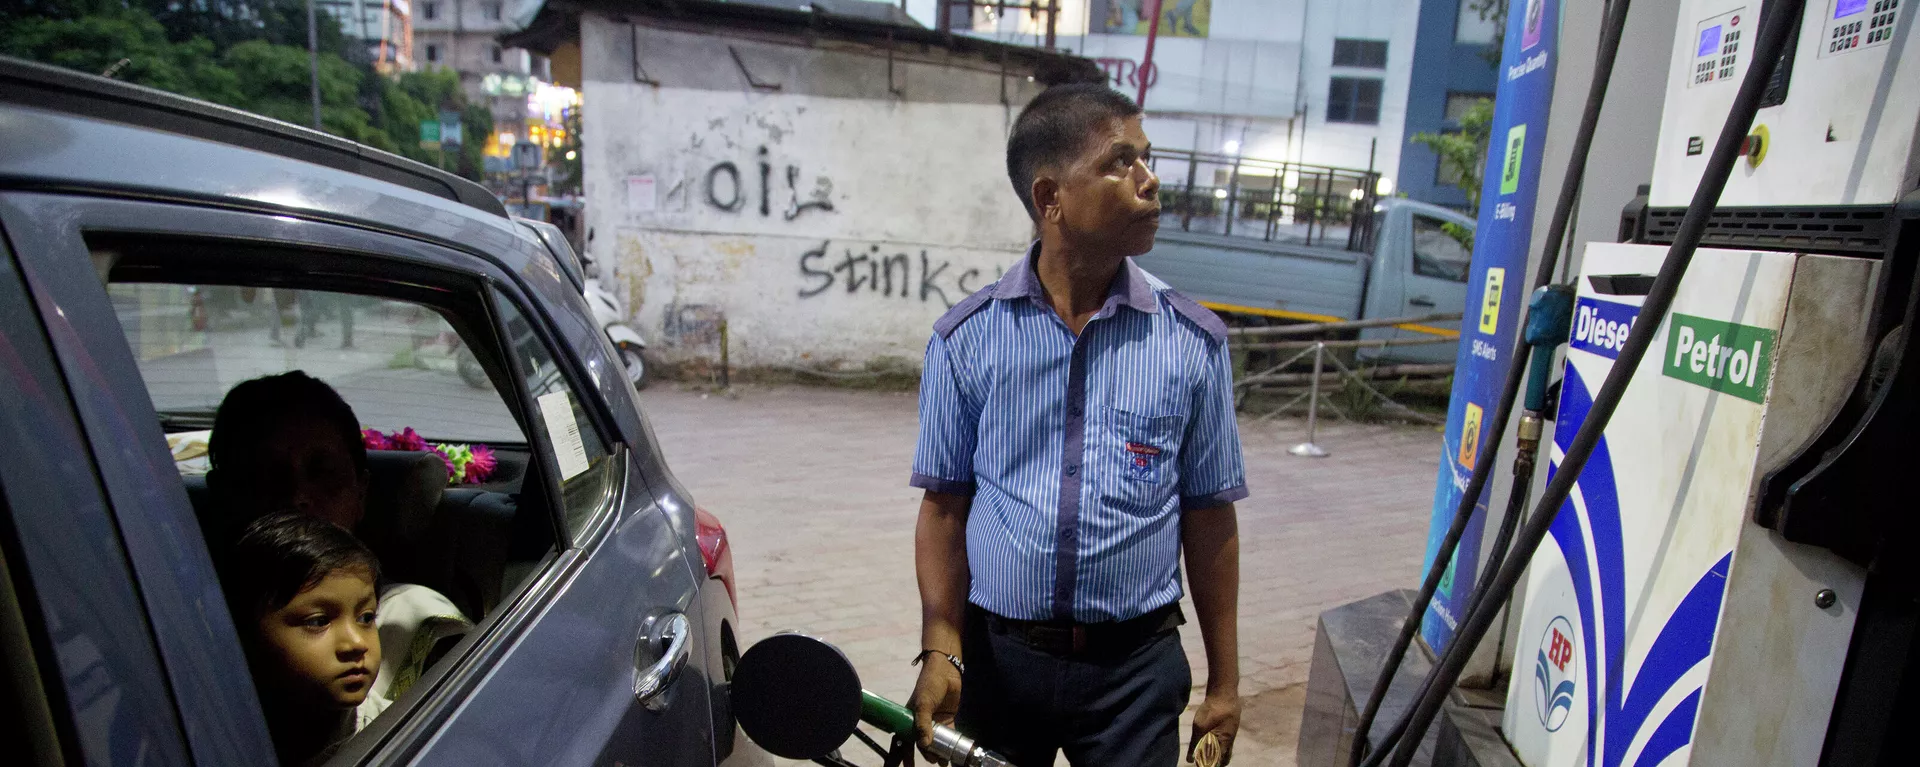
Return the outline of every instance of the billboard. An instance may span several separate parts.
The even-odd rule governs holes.
[[[1211,11],[1211,0],[1090,0],[1089,34],[1148,35],[1154,6],[1158,2],[1161,14],[1158,36],[1204,38],[1208,36]]]
[[[1465,323],[1459,351],[1423,569],[1430,566],[1458,506],[1482,447],[1499,438],[1485,414],[1496,409],[1529,290],[1526,277],[1540,170],[1551,100],[1560,0],[1525,0],[1523,12],[1509,15],[1498,86],[1469,283],[1467,317],[1479,321]],[[1488,492],[1483,490],[1473,517],[1426,612],[1421,636],[1436,653],[1444,651],[1462,620],[1477,579]]]

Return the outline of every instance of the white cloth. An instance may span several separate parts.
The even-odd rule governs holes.
[[[369,697],[378,696],[388,700],[399,699],[424,672],[430,652],[446,637],[464,634],[473,624],[451,601],[437,591],[420,584],[391,584],[381,595],[376,615],[376,625],[382,648],[382,660]]]

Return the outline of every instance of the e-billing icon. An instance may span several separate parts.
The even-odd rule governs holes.
[[[1507,134],[1506,151],[1501,178],[1500,194],[1504,195],[1516,192],[1519,185],[1522,166],[1526,131],[1526,124],[1514,125]]]

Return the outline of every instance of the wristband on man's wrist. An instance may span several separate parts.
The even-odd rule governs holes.
[[[930,649],[924,649],[911,660],[911,665],[919,665],[930,655],[937,654],[943,657],[960,673],[964,674],[964,666],[961,660],[953,655],[940,650]]]

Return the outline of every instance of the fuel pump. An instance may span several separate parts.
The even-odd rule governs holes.
[[[1913,440],[1920,367],[1910,339],[1920,295],[1920,52],[1908,0],[1681,0],[1651,183],[1623,223],[1623,242],[1584,244],[1549,461],[1549,485],[1504,560],[1496,551],[1475,607],[1373,763],[1407,764],[1499,605],[1509,603],[1518,626],[1496,748],[1439,753],[1435,762],[1549,765],[1894,764],[1912,750],[1894,729],[1918,713],[1920,538],[1903,480],[1920,462]]]

